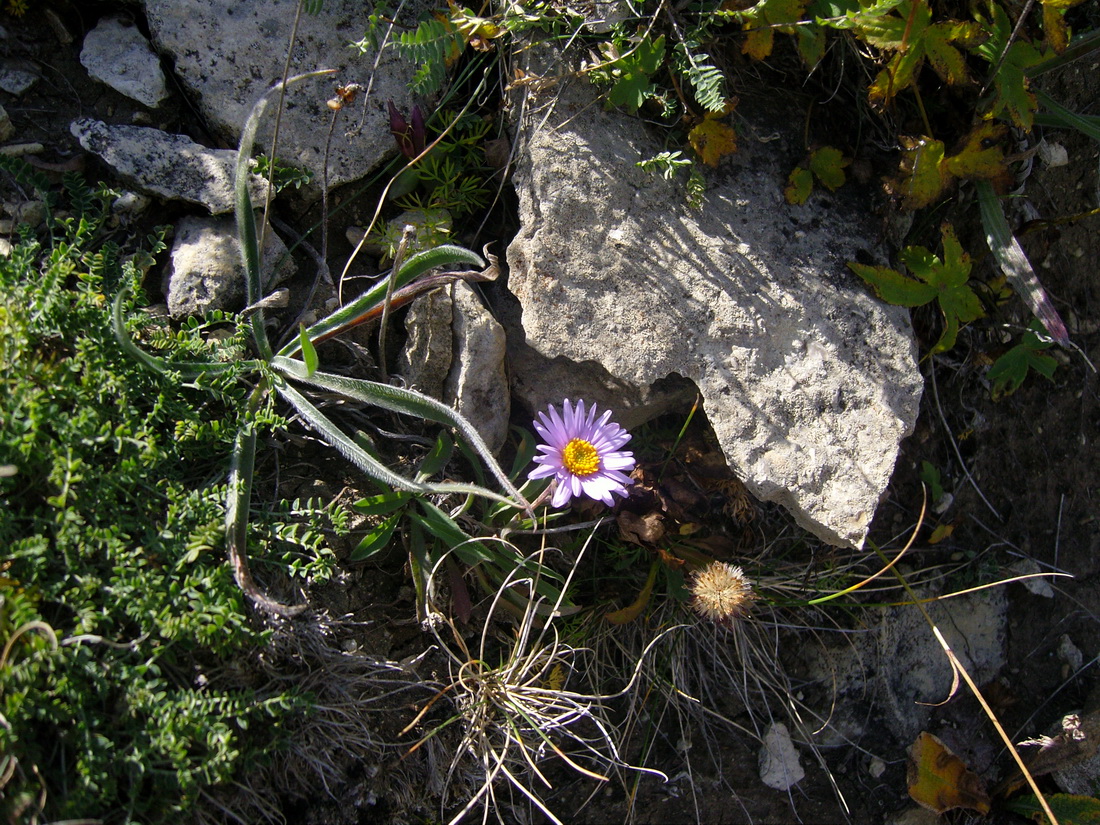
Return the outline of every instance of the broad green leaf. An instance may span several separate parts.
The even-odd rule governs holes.
[[[943,497],[944,493],[940,471],[934,465],[927,461],[922,461],[919,476],[920,479],[927,487],[933,503],[937,502]]]
[[[844,168],[850,165],[851,159],[845,157],[839,149],[831,146],[824,146],[814,151],[809,158],[809,167],[820,182],[831,191],[834,191],[845,183],[846,179]]]
[[[908,247],[898,256],[918,278],[935,288],[937,300],[945,318],[945,330],[931,351],[942,352],[950,349],[955,345],[959,324],[977,319],[984,314],[980,299],[968,285],[971,263],[969,255],[963,251],[951,226],[946,223],[942,229],[943,247],[943,259],[938,258],[921,247]]]
[[[616,79],[607,97],[612,104],[624,106],[631,112],[636,112],[655,88],[649,79],[660,67],[664,60],[665,51],[664,36],[662,35],[655,40],[650,41],[648,37],[643,38],[634,49],[621,56],[612,64],[611,69]]]
[[[350,561],[363,561],[387,548],[390,544],[397,526],[401,519],[402,513],[394,513],[366,534],[350,555]]]
[[[936,290],[929,284],[919,281],[887,267],[867,265],[849,262],[848,267],[871,286],[879,298],[891,304],[908,307],[921,306],[930,302],[936,297]]]
[[[825,31],[817,25],[800,25],[795,28],[796,44],[798,52],[808,69],[812,70],[818,65],[825,54],[826,48],[826,38]]]
[[[1034,370],[1051,381],[1058,362],[1052,357],[1041,352],[1052,345],[1051,340],[1043,340],[1035,333],[1043,331],[1037,319],[1033,320],[1030,329],[1026,331],[1019,342],[996,360],[987,373],[987,377],[991,384],[991,394],[994,400],[999,400],[1013,393],[1021,387],[1029,371]]]
[[[1035,97],[1030,90],[1026,73],[1029,68],[1041,62],[1044,58],[1035,47],[1025,40],[1012,37],[1013,25],[1000,3],[990,3],[992,17],[988,21],[979,15],[975,15],[978,21],[990,35],[986,41],[972,48],[973,52],[988,62],[991,74],[990,81],[993,92],[985,106],[990,116],[1009,119],[1017,126],[1027,130],[1031,129],[1037,104]]]
[[[410,492],[395,490],[372,496],[366,497],[352,504],[352,508],[357,512],[363,515],[386,515],[401,507],[411,500]]]

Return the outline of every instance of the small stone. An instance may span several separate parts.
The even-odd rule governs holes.
[[[104,18],[85,38],[79,60],[91,76],[130,98],[154,109],[170,96],[159,60],[146,39],[134,25],[119,18]]]
[[[1034,577],[1025,579],[1021,582],[1026,589],[1033,594],[1046,598],[1054,598],[1054,590],[1047,578]],[[1011,565],[1010,570],[1019,575],[1032,575],[1042,572],[1038,563],[1031,559],[1023,559]]]
[[[1037,153],[1040,159],[1047,168],[1054,168],[1067,165],[1069,162],[1067,150],[1063,145],[1043,139],[1039,143]]]
[[[214,309],[233,311],[242,308],[245,290],[240,248],[234,219],[230,218],[213,218],[186,216],[179,221],[165,278],[164,288],[170,313],[177,318],[203,314]],[[296,268],[292,258],[286,257],[286,247],[273,231],[268,231],[263,256],[263,279],[266,290],[291,276]]]
[[[152,128],[123,125],[110,125],[98,120],[82,117],[71,124],[70,131],[84,149],[98,155],[129,184],[145,192],[170,200],[180,200],[204,206],[213,214],[229,213],[234,209],[234,178],[237,152],[229,150],[215,150],[199,145],[185,135],[171,134]],[[250,182],[250,194],[254,204],[263,203],[268,183],[253,175]]]
[[[788,729],[784,723],[773,723],[765,733],[759,756],[760,776],[765,785],[774,789],[785,791],[803,779],[805,775]]]
[[[35,73],[18,69],[6,68],[8,69],[0,69],[0,89],[15,96],[20,96],[30,89],[40,77]]]

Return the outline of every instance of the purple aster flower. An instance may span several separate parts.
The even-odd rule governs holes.
[[[593,404],[586,414],[584,401],[579,401],[575,409],[566,398],[561,416],[552,404],[547,412],[539,412],[534,427],[545,443],[536,448],[542,453],[533,459],[539,466],[530,472],[528,479],[553,478],[556,485],[550,505],[556,508],[565,506],[572,497],[584,495],[603,502],[609,506],[614,504],[613,493],[626,497],[626,487],[634,482],[627,474],[635,465],[634,453],[620,450],[632,438],[625,429],[609,421],[611,410],[606,411],[597,419],[597,408]]]

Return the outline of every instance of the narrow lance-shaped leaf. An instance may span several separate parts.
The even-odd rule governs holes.
[[[202,373],[219,373],[232,369],[235,365],[228,363],[179,362],[171,362],[148,353],[135,344],[126,330],[122,312],[122,306],[127,290],[121,290],[114,300],[112,316],[112,330],[116,339],[125,352],[147,368],[158,373],[176,372],[190,379]]]
[[[1009,282],[1057,343],[1069,347],[1070,341],[1066,327],[1034,271],[1024,251],[1010,230],[1000,202],[992,186],[981,180],[977,185],[982,222],[989,247]]]
[[[307,329],[307,334],[314,344],[320,343],[380,313],[388,288],[388,279],[383,279],[365,293]],[[401,289],[434,268],[445,266],[466,265],[480,267],[485,265],[485,261],[474,252],[456,245],[441,245],[412,256],[401,266],[396,276],[394,300],[408,300],[407,296],[420,293],[404,293]],[[299,352],[301,345],[297,339],[282,348],[278,354],[282,356],[293,356]],[[425,288],[433,288],[454,279],[455,275],[440,275],[438,281],[425,279]]]
[[[513,496],[513,502],[525,507],[529,504],[499,466],[479,433],[469,421],[448,406],[428,396],[409,390],[375,382],[333,375],[321,371],[308,375],[302,362],[276,355],[271,364],[279,373],[329,391],[339,393],[348,398],[403,414],[419,417],[455,428],[466,441],[471,444],[504,489]]]
[[[447,493],[472,494],[513,505],[527,503],[520,496],[515,500],[510,500],[488,489],[476,485],[453,482],[439,483],[419,482],[394,472],[368,453],[344,433],[303,395],[290,385],[283,382],[277,385],[277,390],[295,409],[306,424],[319,434],[322,438],[373,480],[392,488],[423,494]],[[302,367],[300,362],[280,359]],[[315,377],[325,374],[317,373]]]
[[[235,170],[235,216],[245,274],[247,303],[251,307],[263,298],[260,272],[260,257],[252,202],[248,190],[251,156],[259,123],[272,96],[284,89],[284,83],[276,83],[254,104],[242,130]],[[272,355],[263,322],[263,313],[260,309],[251,318],[253,334],[260,356],[266,359]],[[336,70],[322,70],[299,75],[288,79],[285,85],[288,86],[305,79],[334,73]]]

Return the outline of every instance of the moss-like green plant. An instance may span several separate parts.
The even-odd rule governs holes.
[[[0,791],[0,817],[13,823],[94,817],[105,822],[167,822],[193,807],[204,787],[232,780],[270,751],[284,723],[309,704],[283,687],[257,692],[208,673],[215,658],[242,657],[263,644],[267,633],[251,624],[223,556],[225,485],[217,483],[247,394],[236,361],[192,383],[180,382],[175,371],[151,372],[125,356],[112,331],[111,294],[137,295],[144,270],[164,245],[159,231],[139,251],[124,250],[105,233],[112,193],[69,175],[60,194],[25,164],[8,159],[4,168],[49,204],[47,246],[25,226],[9,257],[0,258],[0,503]],[[168,365],[195,358],[232,359],[244,334],[206,341],[202,322],[174,331],[143,325]],[[300,523],[291,504],[264,520],[264,529],[281,537],[272,552],[290,553],[308,578],[326,572],[316,524]],[[253,418],[258,431],[283,423],[268,409]],[[129,315],[134,298],[124,297],[119,309]]]

